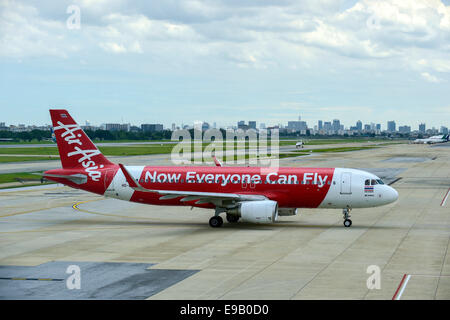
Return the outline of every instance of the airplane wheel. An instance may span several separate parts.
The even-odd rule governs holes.
[[[227,221],[230,223],[234,223],[238,222],[238,221],[240,217],[236,215],[227,214],[226,217]]]
[[[344,222],[344,226],[346,227],[350,227],[352,225],[352,221],[349,219],[345,219]]]
[[[214,228],[216,228],[221,227],[223,223],[223,219],[219,216],[213,216],[215,217],[211,217],[209,221],[209,225]]]

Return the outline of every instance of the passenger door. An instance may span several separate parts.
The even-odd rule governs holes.
[[[343,194],[350,194],[352,193],[351,188],[351,172],[343,172],[341,175],[341,182],[340,193]]]

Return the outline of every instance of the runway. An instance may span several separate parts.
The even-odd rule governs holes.
[[[300,215],[280,218],[276,224],[256,225],[246,223],[226,224],[220,229],[209,228],[208,221],[212,211],[194,208],[149,206],[110,199],[57,185],[4,190],[0,194],[0,299],[53,299],[323,299],[394,299],[401,293],[400,299],[450,299],[450,200],[446,200],[450,187],[449,148],[436,148],[425,145],[410,145],[402,144],[369,150],[341,153],[328,153],[280,160],[280,166],[337,167],[361,168],[376,173],[400,192],[398,202],[383,207],[352,210],[353,225],[349,228],[343,228],[341,210],[300,210]],[[81,289],[69,289],[67,268],[74,265],[80,268]],[[374,267],[380,271],[380,288],[368,289],[367,282]],[[153,164],[164,161],[171,156],[166,155]]]

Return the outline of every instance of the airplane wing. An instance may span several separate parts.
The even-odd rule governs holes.
[[[156,193],[161,195],[160,200],[166,200],[173,199],[182,197],[181,202],[192,201],[197,200],[196,204],[209,203],[217,204],[227,200],[230,201],[244,201],[267,200],[267,197],[260,195],[253,195],[229,193],[204,192],[190,191],[164,190],[152,189],[148,189],[144,187],[139,184],[138,179],[133,178],[131,174],[125,167],[123,164],[119,164],[120,167],[130,187],[137,191],[144,192],[149,192]]]

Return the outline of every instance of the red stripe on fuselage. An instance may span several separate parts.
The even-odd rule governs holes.
[[[314,208],[318,207],[326,196],[333,178],[334,168],[279,168],[278,170],[266,168],[247,167],[156,167],[146,166],[138,180],[140,185],[148,189],[208,192],[215,192],[263,195],[272,200],[277,201],[280,207]],[[153,193],[135,191],[130,201],[160,205],[195,205],[195,201],[189,202],[179,202],[180,199],[160,200],[161,195]],[[195,206],[204,207],[212,207],[204,204]],[[301,184],[304,180],[307,184]]]

